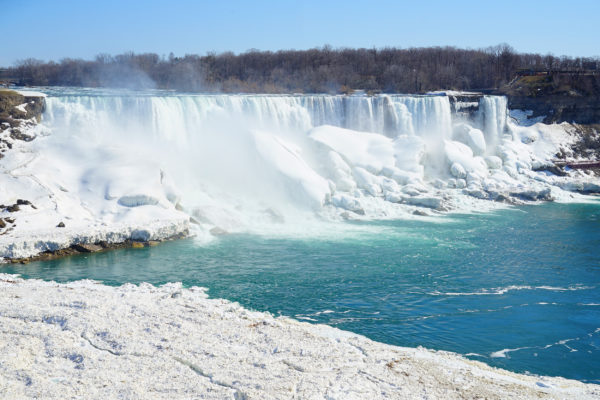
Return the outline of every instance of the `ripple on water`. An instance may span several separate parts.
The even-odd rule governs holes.
[[[228,235],[206,244],[184,240],[150,248],[109,252],[86,257],[79,256],[42,263],[1,267],[2,272],[19,273],[26,277],[67,281],[88,278],[114,285],[146,281],[155,284],[181,281],[184,285],[208,287],[210,296],[232,299],[247,307],[317,323],[324,323],[365,335],[376,340],[403,346],[421,346],[458,352],[493,365],[520,372],[559,376],[600,383],[600,251],[600,231],[597,218],[600,208],[597,204],[546,204],[538,206],[500,210],[488,214],[453,215],[440,224],[427,221],[381,221],[322,225],[299,235],[292,230],[278,234],[270,232]]]

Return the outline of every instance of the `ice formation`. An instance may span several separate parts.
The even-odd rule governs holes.
[[[259,231],[272,223],[298,227],[314,219],[337,220],[359,218],[396,218],[450,211],[471,211],[493,206],[491,200],[512,203],[553,199],[564,200],[577,196],[571,192],[600,191],[597,179],[575,171],[565,178],[544,171],[559,150],[569,155],[569,125],[520,125],[509,117],[504,96],[476,96],[464,107],[442,94],[419,96],[395,95],[365,96],[293,95],[283,96],[253,95],[178,95],[166,93],[124,93],[78,90],[48,94],[43,122],[35,128],[36,141],[16,144],[0,164],[0,202],[7,204],[26,197],[38,208],[23,207],[10,233],[0,236],[0,257],[21,257],[85,238],[77,238],[78,232],[95,231],[98,238],[125,231],[133,226],[148,228],[147,237],[160,237],[161,233],[183,230],[190,216],[198,236],[210,237],[209,232]],[[460,111],[469,108],[478,110],[470,113]],[[63,221],[65,229],[54,228]]]
[[[65,284],[22,279],[13,275],[0,274],[0,397],[4,399],[53,398],[142,398],[163,399],[186,398],[225,399],[428,399],[501,398],[600,399],[600,386],[565,379],[524,375],[493,368],[451,353],[399,347],[374,342],[364,337],[323,325],[316,325],[245,309],[237,304],[217,299],[209,299],[202,288],[182,288],[180,284],[171,283],[157,288],[148,284],[109,287],[90,281],[82,281]]]

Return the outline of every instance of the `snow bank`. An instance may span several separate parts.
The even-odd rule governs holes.
[[[37,91],[25,89],[23,90],[14,90],[18,93],[24,96],[31,97],[46,97],[48,96],[44,93]]]
[[[302,224],[309,232],[311,223],[359,218],[408,218],[425,213],[432,215],[448,211],[467,212],[498,207],[495,202],[519,203],[544,200],[581,201],[580,193],[600,187],[599,177],[569,170],[566,176],[553,175],[553,160],[558,153],[572,157],[574,140],[570,124],[520,126],[508,120],[505,97],[490,96],[477,97],[478,109],[472,113],[452,113],[447,96],[283,96],[235,95],[158,96],[154,94],[96,95],[84,91],[63,97],[48,97],[43,123],[24,132],[2,131],[0,144],[9,143],[0,164],[0,205],[10,206],[23,199],[32,203],[11,214],[0,207],[0,218],[14,221],[0,228],[0,257],[6,257],[95,237],[113,236],[122,238],[127,226],[136,227],[155,224],[182,228],[180,221],[192,215],[199,235],[211,236],[210,232],[262,232],[274,230],[267,225]],[[39,244],[26,244],[27,236]]]
[[[21,279],[14,275],[0,274],[0,397],[7,399],[49,398],[151,398],[264,399],[319,398],[337,399],[510,398],[589,399],[600,398],[600,387],[566,379],[521,375],[490,367],[451,353],[391,346],[372,341],[364,337],[323,325],[314,325],[245,309],[237,304],[218,299],[209,299],[202,288],[185,289],[173,282],[157,288],[148,284],[109,287],[90,281],[81,281],[65,284]]]
[[[0,237],[0,262],[3,258],[24,258],[34,256],[45,251],[54,251],[70,247],[76,244],[92,244],[102,242],[106,242],[110,244],[121,243],[128,240],[141,241],[158,241],[174,237],[189,230],[189,217],[176,215],[161,219],[152,218],[152,214],[137,213],[137,218],[128,218],[110,224],[99,222],[93,222],[86,224],[80,222],[71,227],[41,228],[38,224],[39,220],[33,224],[36,228],[30,226],[30,230]]]

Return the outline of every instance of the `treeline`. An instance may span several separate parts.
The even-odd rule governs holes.
[[[518,53],[505,44],[478,50],[459,49],[455,47],[358,49],[324,47],[302,51],[284,50],[275,52],[252,50],[237,55],[231,52],[175,57],[172,53],[167,57],[149,53],[142,54],[128,53],[115,56],[100,54],[94,60],[64,59],[57,63],[30,59],[21,61],[7,71],[8,75],[16,78],[19,85],[56,86],[116,87],[139,89],[154,88],[193,92],[316,93],[341,93],[358,89],[377,92],[416,93],[441,89],[472,90],[497,88],[508,82],[520,71],[579,71],[600,69],[600,58],[574,58],[549,55]]]

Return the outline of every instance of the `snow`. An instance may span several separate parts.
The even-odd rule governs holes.
[[[533,110],[524,110],[514,109],[509,112],[510,117],[514,119],[516,123],[522,126],[531,126],[544,120],[546,116],[542,116],[531,118],[533,114]]]
[[[81,281],[65,284],[22,279],[14,275],[0,274],[0,393],[0,397],[7,399],[50,398],[142,398],[165,399],[179,398],[250,399],[323,398],[334,399],[511,398],[588,399],[600,398],[600,387],[571,380],[518,374],[494,368],[452,353],[386,345],[349,332],[250,310],[225,300],[208,298],[205,289],[195,287],[187,289],[176,282],[157,287],[147,284],[110,287],[91,281]],[[512,349],[497,352],[499,357]]]
[[[15,107],[16,108],[20,111],[24,113],[27,113],[26,107],[27,105],[27,103],[22,103],[24,104],[21,104]]]
[[[19,90],[14,90],[18,93],[24,96],[31,97],[47,97],[47,94],[46,94],[42,92],[26,89],[23,89]]]
[[[332,126],[321,126],[312,130],[308,135],[314,140],[327,146],[336,152],[352,165],[376,171],[380,171],[385,167],[393,167],[395,163],[392,140],[384,136],[374,133],[360,132]]]
[[[554,199],[560,201],[586,201],[577,191],[596,190],[600,184],[597,177],[574,171],[563,177],[537,170],[549,165],[559,151],[569,156],[575,140],[570,124],[521,126],[508,119],[505,98],[494,96],[479,97],[479,109],[471,116],[452,114],[447,96],[361,96],[155,95],[104,93],[93,95],[90,90],[61,97],[47,97],[47,109],[39,126],[30,121],[24,132],[37,138],[30,142],[11,139],[9,128],[0,135],[13,146],[0,161],[0,204],[12,205],[19,199],[30,200],[35,207],[24,206],[17,212],[0,211],[0,218],[15,218],[15,224],[0,230],[0,257],[26,257],[38,252],[90,240],[121,240],[134,232],[148,230],[143,236],[155,239],[187,231],[190,215],[197,223],[192,228],[196,235],[210,241],[213,232],[274,232],[294,226],[297,232],[310,231],[322,221],[338,221],[350,218],[411,218],[418,207],[435,215],[441,212],[466,212],[491,209],[502,206],[488,201],[500,197],[516,203]]]

